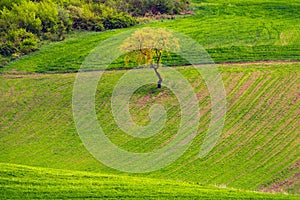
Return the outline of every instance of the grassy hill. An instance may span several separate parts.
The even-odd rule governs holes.
[[[76,72],[85,58],[100,42],[114,35],[127,30],[125,29],[98,33],[92,32],[77,32],[64,41],[45,45],[38,51],[13,62],[0,69],[0,174],[0,198],[17,198],[24,194],[29,198],[37,197],[46,198],[51,196],[59,198],[76,197],[85,197],[138,198],[142,189],[150,198],[160,193],[160,198],[176,197],[181,198],[227,198],[236,199],[245,198],[278,199],[294,198],[293,196],[265,194],[241,191],[246,190],[300,194],[300,136],[299,132],[300,82],[300,62],[281,62],[300,59],[300,1],[261,1],[250,0],[241,2],[236,0],[208,1],[194,0],[195,14],[190,16],[179,16],[174,20],[160,20],[136,27],[166,27],[185,34],[199,42],[208,51],[215,62],[239,62],[250,61],[250,63],[232,64],[219,64],[227,96],[227,113],[225,126],[220,140],[206,158],[198,159],[198,153],[207,131],[211,114],[211,109],[209,93],[204,81],[193,67],[176,67],[195,89],[201,112],[201,118],[197,135],[188,151],[174,163],[167,167],[154,172],[142,174],[126,174],[107,167],[99,162],[86,150],[75,129],[72,112],[72,92],[76,74],[63,72]],[[128,70],[115,70],[121,68],[126,68],[121,62],[111,66],[112,70],[105,72],[98,86],[96,98],[96,110],[98,119],[104,131],[111,141],[123,149],[134,152],[149,152],[162,147],[172,139],[180,123],[180,110],[178,101],[172,92],[166,88],[152,92],[154,85],[149,85],[136,91],[131,99],[130,110],[133,119],[140,125],[146,125],[150,119],[148,115],[150,106],[158,103],[164,106],[168,114],[166,125],[159,134],[145,139],[133,138],[120,130],[114,119],[111,109],[111,97],[114,86]],[[220,187],[237,188],[242,190],[222,189],[210,185],[216,185]],[[182,65],[175,60],[172,65]],[[279,62],[264,62],[275,60]],[[19,165],[36,166],[27,167]]]
[[[208,51],[215,62],[235,62],[261,60],[300,60],[299,52],[300,50],[300,2],[291,0],[287,1],[256,1],[252,0],[243,2],[235,0],[225,1],[214,1],[210,0],[204,1],[198,1],[194,1],[196,11],[194,15],[177,17],[177,20],[161,20],[149,23],[150,24],[134,27],[139,28],[144,26],[157,27],[165,27],[180,32],[189,36],[199,42]],[[39,51],[11,63],[2,70],[7,71],[14,71],[37,72],[58,71],[62,72],[71,71],[75,71],[79,68],[81,63],[91,50],[98,45],[102,41],[110,36],[126,30],[127,29],[111,31],[101,33],[84,33],[77,37],[42,47]],[[119,65],[118,68],[123,67]]]
[[[251,192],[240,190],[212,187],[214,186],[205,186],[181,182],[177,182],[166,180],[143,178],[138,178],[105,174],[92,173],[75,171],[61,170],[45,168],[27,167],[28,166],[6,164],[0,163],[0,198],[3,199],[57,199],[98,198],[121,199],[168,199],[172,198],[181,199],[266,199],[297,199],[297,196],[279,195]]]
[[[189,67],[177,68],[192,84],[199,99],[201,112],[199,134],[195,139],[191,147],[181,158],[171,165],[159,171],[134,176],[156,177],[194,182],[194,183],[223,185],[241,189],[299,193],[299,94],[300,63],[262,63],[258,64],[220,65],[227,96],[228,108],[225,127],[219,143],[208,156],[203,159],[198,158],[199,148],[206,133],[210,116],[210,101],[209,94],[204,82],[194,68]],[[104,173],[123,174],[117,171],[106,167],[94,159],[86,150],[76,132],[72,114],[72,92],[75,74],[1,74],[0,79],[1,106],[0,131],[1,148],[0,161],[3,162],[63,169],[93,171]],[[168,119],[164,128],[158,135],[145,139],[136,139],[122,132],[118,127],[112,115],[110,105],[110,98],[114,86],[126,71],[107,71],[99,82],[96,100],[97,115],[105,134],[117,145],[126,150],[137,152],[148,152],[164,146],[176,132],[180,121],[180,110],[175,96],[166,88],[161,91],[150,94],[151,86],[136,91],[131,100],[131,114],[138,123],[145,124],[149,121],[148,110],[150,105],[157,103],[164,105],[168,114]]]

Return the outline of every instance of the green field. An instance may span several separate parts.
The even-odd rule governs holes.
[[[300,1],[253,1],[238,1],[234,0],[228,1],[195,1],[195,15],[189,16],[181,16],[174,20],[161,20],[153,22],[149,24],[135,27],[138,28],[146,26],[155,27],[163,27],[183,33],[194,39],[208,51],[215,62],[235,62],[261,60],[300,60]],[[102,41],[113,35],[126,30],[122,30],[110,31],[102,33],[83,33],[78,37],[61,42],[55,43],[42,47],[41,50],[11,63],[2,70],[7,71],[40,72],[55,71],[64,72],[75,71],[79,69],[81,63],[94,47],[96,47]],[[117,65],[117,69],[124,66]],[[173,65],[180,64],[172,62]]]
[[[37,197],[45,199],[57,199],[98,198],[121,199],[192,199],[281,199],[297,199],[297,196],[282,195],[275,195],[263,193],[251,192],[240,190],[221,188],[210,186],[206,186],[175,181],[144,178],[138,178],[123,176],[75,171],[61,170],[45,168],[27,167],[27,166],[7,164],[0,163],[0,186],[1,188],[0,199],[32,199]]]
[[[86,149],[79,137],[75,127],[72,111],[72,93],[77,71],[88,54],[105,39],[129,29],[124,29],[101,32],[74,32],[64,41],[43,45],[40,50],[12,62],[0,69],[0,199],[47,198],[126,198],[167,199],[171,198],[192,199],[299,199],[300,191],[300,134],[299,130],[300,82],[300,1],[257,1],[253,0],[243,1],[232,0],[228,1],[194,0],[195,14],[179,16],[174,20],[160,20],[130,28],[153,27],[165,27],[186,34],[203,45],[217,65],[222,77],[226,93],[227,109],[225,125],[220,139],[212,151],[204,158],[198,158],[199,150],[208,130],[211,114],[211,101],[209,92],[205,82],[196,69],[177,59],[166,60],[167,64],[174,66],[191,84],[198,99],[201,117],[199,121],[198,133],[191,146],[178,160],[170,165],[157,171],[140,174],[125,173],[109,168],[95,159]],[[120,59],[110,66],[110,70],[105,72],[98,85],[95,101],[96,113],[100,124],[107,136],[114,144],[127,151],[145,153],[159,149],[168,143],[177,132],[180,122],[180,107],[175,95],[169,89],[153,90],[156,85],[148,85],[138,89],[130,99],[130,112],[133,119],[138,125],[146,125],[150,122],[149,109],[153,104],[162,104],[167,112],[166,124],[160,133],[145,139],[135,138],[123,132],[114,119],[111,108],[111,96],[116,83],[129,70],[118,70],[129,67]]]
[[[224,185],[230,187],[250,190],[283,191],[294,193],[299,193],[299,134],[299,89],[300,63],[274,64],[229,65],[220,66],[227,95],[228,108],[225,127],[219,143],[207,157],[203,159],[198,158],[199,147],[207,130],[210,114],[210,103],[209,94],[204,82],[199,76],[196,70],[191,67],[177,68],[191,82],[199,99],[201,110],[201,117],[198,135],[190,148],[181,158],[171,165],[158,171],[135,176],[142,176],[171,179],[211,185]],[[0,123],[1,131],[1,150],[0,161],[5,162],[44,167],[101,172],[119,174],[121,173],[106,167],[97,161],[88,153],[77,134],[72,115],[72,91],[75,74],[55,74],[9,75],[1,74],[1,111],[2,115]],[[113,142],[124,149],[136,152],[148,152],[161,147],[175,134],[180,121],[178,103],[175,98],[167,89],[150,95],[146,105],[141,101],[148,95],[151,87],[138,90],[131,99],[131,112],[134,119],[143,124],[149,120],[147,115],[149,107],[154,103],[159,103],[164,105],[169,115],[167,123],[161,133],[146,139],[138,139],[128,136],[119,129],[112,116],[110,105],[110,98],[114,85],[126,71],[109,71],[102,77],[98,87],[96,105],[99,120],[104,131]]]

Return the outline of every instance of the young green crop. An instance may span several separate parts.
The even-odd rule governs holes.
[[[114,176],[89,173],[25,167],[4,164],[0,164],[0,198],[18,198],[27,194],[29,198],[100,197],[123,198],[130,197],[143,198],[138,191],[143,191],[150,197],[168,198],[170,196],[181,198],[219,198],[256,198],[294,198],[283,194],[278,196],[243,192],[198,185],[216,185],[257,191],[299,193],[299,110],[300,96],[299,92],[300,66],[299,62],[267,62],[227,65],[219,65],[227,95],[227,110],[226,123],[221,138],[213,150],[206,158],[199,159],[198,154],[209,124],[211,112],[209,93],[204,81],[193,67],[177,67],[195,89],[201,111],[201,116],[198,134],[190,148],[182,157],[168,167],[155,172],[127,177],[116,175],[128,175],[105,166],[92,157],[83,145],[76,131],[72,113],[72,91],[76,74],[62,74],[61,72],[76,72],[87,55],[100,43],[111,36],[127,30],[122,29],[102,33],[78,32],[70,34],[67,40],[46,45],[36,52],[10,63],[0,70],[0,162],[45,167],[106,173]],[[195,15],[178,17],[174,20],[159,20],[136,28],[147,26],[172,29],[190,36],[206,48],[215,62],[233,62],[265,60],[300,60],[300,25],[300,6],[298,1],[263,1],[251,0],[243,2],[237,0],[207,1],[194,0]],[[130,110],[133,120],[141,126],[149,123],[149,108],[154,104],[163,104],[168,114],[166,125],[158,135],[145,139],[133,138],[119,129],[115,121],[110,108],[112,91],[116,83],[128,71],[115,69],[135,67],[124,65],[122,57],[109,66],[111,71],[105,72],[98,86],[96,98],[96,110],[98,119],[104,131],[111,141],[123,149],[133,152],[149,152],[162,147],[173,138],[180,125],[180,107],[175,95],[165,87],[161,91],[149,92],[156,86],[148,85],[136,91],[130,101]],[[186,62],[175,56],[170,59],[163,59],[167,65],[182,65]],[[158,185],[143,177],[168,179],[172,181],[160,180]],[[112,177],[112,181],[104,185],[106,177]],[[178,183],[173,180],[187,181],[193,184]],[[59,72],[60,74],[39,74],[34,72],[49,73]],[[157,197],[151,191],[161,194]]]
[[[29,167],[25,166],[0,163],[0,199],[62,199],[95,198],[124,199],[168,199],[172,198],[181,199],[244,199],[296,199],[296,196],[284,195],[278,195],[245,191],[192,184],[176,181],[171,181],[165,180],[112,175],[74,171],[61,170],[46,168]]]
[[[226,123],[221,137],[217,145],[207,157],[201,159],[197,157],[210,120],[210,96],[204,81],[193,67],[181,67],[177,68],[187,79],[195,89],[201,111],[199,133],[190,148],[181,158],[171,165],[161,170],[139,176],[156,177],[217,185],[253,190],[263,190],[270,191],[278,183],[290,183],[274,190],[299,193],[299,187],[293,177],[299,172],[297,165],[299,161],[299,135],[297,131],[299,118],[299,91],[300,63],[262,63],[257,64],[223,65],[219,66],[227,95],[227,112]],[[90,155],[83,145],[76,131],[72,114],[72,93],[75,74],[53,74],[9,75],[1,74],[0,79],[0,100],[1,104],[0,131],[1,152],[0,157],[0,162],[11,162],[28,165],[76,170],[93,171],[118,174],[122,173],[104,166]],[[146,125],[150,119],[148,115],[151,104],[163,104],[168,114],[166,124],[159,134],[145,139],[133,138],[119,129],[111,112],[111,96],[115,85],[126,71],[122,70],[105,72],[99,83],[96,98],[96,110],[99,122],[104,131],[112,142],[123,149],[134,152],[149,152],[162,147],[176,134],[180,123],[180,109],[177,99],[171,91],[165,88],[154,93],[148,92],[157,86],[149,85],[136,91],[130,101],[130,112],[134,121],[141,125]]]

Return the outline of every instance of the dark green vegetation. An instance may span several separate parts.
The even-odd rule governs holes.
[[[76,30],[101,31],[132,26],[138,23],[136,17],[148,15],[169,14],[176,14],[188,8],[189,1],[175,0],[119,0],[115,1],[107,0],[102,1],[76,0],[44,0],[40,1],[20,0],[2,0],[0,3],[0,66],[3,66],[11,58],[15,59],[38,49],[40,44],[39,41],[58,41],[63,40],[69,31]]]
[[[168,199],[172,198],[181,199],[266,199],[298,199],[294,196],[282,195],[275,195],[243,191],[239,190],[220,188],[209,186],[205,186],[165,180],[112,175],[73,171],[61,170],[45,168],[28,167],[19,165],[4,164],[0,163],[0,199],[34,199],[38,197],[45,199],[64,199],[87,198],[132,199]]]
[[[199,148],[206,133],[210,117],[210,103],[209,94],[204,82],[199,76],[196,70],[190,67],[177,68],[191,82],[200,101],[201,115],[199,133],[191,147],[180,159],[170,166],[159,171],[142,175],[144,176],[179,180],[211,185],[222,185],[241,189],[299,193],[299,97],[300,63],[284,64],[263,64],[220,66],[227,94],[228,110],[224,132],[218,144],[206,158],[198,159]],[[0,122],[1,132],[1,151],[0,158],[1,162],[74,170],[81,170],[121,174],[104,166],[93,158],[86,150],[76,132],[72,115],[72,91],[75,74],[55,74],[9,75],[1,74],[0,85],[1,118]],[[126,71],[107,71],[99,83],[96,101],[96,107],[100,124],[110,139],[117,145],[126,150],[137,152],[148,152],[161,147],[176,133],[180,120],[180,110],[176,99],[173,94],[166,89],[150,94],[151,86],[136,91],[131,100],[131,112],[134,120],[141,124],[145,124],[149,121],[148,110],[153,103],[163,104],[168,113],[168,121],[161,133],[147,139],[135,139],[122,132],[117,126],[111,113],[110,98],[114,86]]]

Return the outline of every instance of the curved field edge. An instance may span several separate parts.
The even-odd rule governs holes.
[[[252,192],[240,190],[221,188],[210,186],[204,186],[195,184],[165,180],[158,179],[142,178],[94,173],[46,168],[42,168],[0,163],[0,198],[7,199],[35,199],[40,198],[55,199],[96,198],[123,199],[168,199],[172,198],[181,199],[193,199],[197,198],[206,199],[296,199],[297,196],[278,194],[272,194]]]
[[[224,65],[219,66],[227,95],[227,112],[226,123],[221,137],[217,145],[209,155],[203,159],[198,159],[198,153],[208,126],[210,114],[210,102],[209,93],[201,76],[191,67],[180,67],[176,69],[185,76],[195,89],[201,111],[201,118],[199,128],[199,134],[195,139],[191,147],[183,156],[170,166],[155,172],[139,175],[144,176],[186,181],[203,184],[219,185],[250,190],[259,190],[271,192],[282,192],[299,193],[299,146],[299,142],[300,63],[263,63],[258,64]],[[1,74],[0,79],[0,110],[1,114],[0,121],[0,161],[11,163],[45,167],[122,174],[121,172],[109,168],[94,159],[84,147],[75,129],[72,113],[72,90],[76,74],[23,74],[7,75]],[[114,86],[126,71],[106,71],[99,84],[96,99],[96,108],[99,121],[105,133],[115,144],[129,151],[138,152],[148,152],[161,147],[170,140],[175,133],[180,122],[180,116],[176,100],[168,90],[150,94],[151,87],[146,87],[136,92],[131,101],[131,112],[134,120],[143,124],[147,123],[149,107],[156,103],[164,105],[169,116],[166,126],[161,133],[144,140],[140,140],[130,137],[119,129],[112,115],[110,107],[110,99]]]

